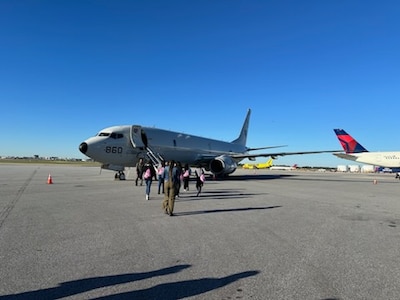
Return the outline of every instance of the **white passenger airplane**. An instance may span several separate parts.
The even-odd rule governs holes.
[[[348,160],[354,161],[367,164],[391,168],[394,167],[400,167],[400,151],[388,152],[370,152],[360,144],[351,136],[347,132],[342,129],[333,129],[336,135],[345,152],[346,153],[334,153],[335,156]]]
[[[294,166],[273,166],[269,169],[272,170],[296,170],[297,168],[297,164],[292,165]]]
[[[156,166],[163,161],[174,160],[195,167],[200,167],[212,172],[214,176],[224,176],[233,173],[236,169],[239,162],[246,158],[251,160],[257,157],[270,157],[275,158],[279,156],[305,154],[330,153],[339,151],[314,151],[292,152],[279,152],[256,154],[249,154],[250,151],[280,147],[280,146],[253,148],[246,147],[247,136],[251,110],[249,109],[238,138],[230,142],[201,137],[193,135],[138,125],[130,125],[116,126],[103,129],[95,136],[88,139],[80,144],[79,149],[82,153],[96,161],[102,163],[102,168],[117,171],[116,177],[125,178],[123,172],[126,167],[135,167],[139,158],[149,158]]]

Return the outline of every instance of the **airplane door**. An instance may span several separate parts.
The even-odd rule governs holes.
[[[135,126],[135,125],[131,127],[131,132],[130,137],[133,147],[143,149],[147,146],[147,138],[145,142],[142,139],[142,130],[140,126]],[[145,136],[144,133],[143,135]]]

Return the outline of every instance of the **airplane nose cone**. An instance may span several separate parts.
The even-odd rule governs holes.
[[[80,144],[79,149],[83,154],[87,154],[86,153],[88,149],[88,147],[87,143],[84,142]]]

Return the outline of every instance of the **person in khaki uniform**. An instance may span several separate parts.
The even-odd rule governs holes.
[[[143,183],[143,172],[144,162],[143,158],[140,158],[136,165],[136,172],[137,174],[135,182],[136,187],[138,185],[138,181],[140,180],[140,184],[142,187]]]
[[[173,216],[174,205],[175,197],[175,184],[174,179],[176,171],[175,162],[172,160],[165,166],[163,175],[164,179],[164,194],[163,209],[165,213],[171,215],[169,216]]]
[[[164,191],[164,196],[162,204],[163,211],[167,214],[168,201],[169,197],[169,190],[167,190],[167,187],[169,179],[169,161],[166,161],[165,164],[162,175],[163,179]]]

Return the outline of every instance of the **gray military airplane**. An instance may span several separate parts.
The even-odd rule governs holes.
[[[79,149],[82,153],[96,161],[102,163],[102,168],[118,172],[114,178],[125,179],[124,171],[125,167],[135,167],[139,158],[149,158],[155,166],[164,161],[174,160],[191,166],[204,168],[215,176],[222,177],[232,173],[236,170],[238,163],[244,159],[253,160],[257,157],[268,157],[275,158],[279,156],[338,152],[338,150],[331,151],[278,152],[255,154],[248,153],[251,151],[281,147],[276,146],[257,148],[247,148],[246,144],[251,110],[249,109],[238,138],[230,142],[212,139],[188,134],[150,127],[146,127],[138,125],[128,125],[108,127],[100,131],[97,135],[86,140],[79,145]]]

